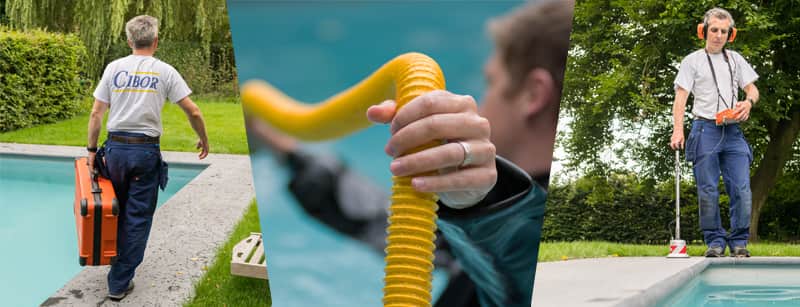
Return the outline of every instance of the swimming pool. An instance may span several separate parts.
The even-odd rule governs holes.
[[[0,230],[0,244],[3,248],[0,258],[0,293],[4,305],[13,306],[31,306],[38,305],[81,270],[77,260],[77,239],[72,204],[74,196],[74,159],[67,157],[52,157],[10,154],[0,154]],[[173,195],[204,169],[204,165],[170,163],[169,182],[166,191],[160,192],[158,206],[162,205]]]
[[[449,91],[481,97],[484,85],[482,68],[491,51],[491,43],[485,33],[485,24],[489,17],[504,14],[522,1],[478,1],[472,2],[416,1],[411,4],[391,1],[281,1],[269,3],[229,0],[228,6],[239,80],[264,79],[298,100],[313,102],[320,101],[353,85],[395,56],[411,51],[425,52],[441,65]],[[381,306],[383,279],[383,257],[365,246],[334,232],[305,215],[287,190],[287,171],[266,152],[251,150],[253,173],[264,239],[273,302],[278,306]],[[382,151],[389,134],[387,126],[375,126],[340,140],[310,146],[312,151],[332,153],[341,157],[353,168],[387,190],[392,183],[388,166],[391,161]],[[445,274],[439,271],[434,277],[434,297],[438,294],[446,283]]]
[[[744,307],[757,306],[800,306],[800,264],[757,264],[711,264],[703,272],[686,284],[668,296],[659,306],[740,306]]]

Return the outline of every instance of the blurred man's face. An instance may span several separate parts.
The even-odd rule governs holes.
[[[510,75],[504,64],[498,55],[494,54],[489,59],[485,65],[484,70],[487,85],[480,111],[481,115],[489,120],[491,127],[491,135],[490,139],[496,147],[498,155],[507,156],[509,151],[514,146],[513,141],[513,135],[516,128],[521,126],[524,121],[525,116],[520,108],[524,108],[524,102],[520,101],[522,96],[518,93],[512,95],[508,95],[507,90],[510,86]]]
[[[730,29],[730,20],[726,18],[727,19],[722,19],[715,17],[711,17],[709,20],[707,32],[706,43],[706,48],[709,53],[719,53],[722,49],[727,41],[728,33]]]

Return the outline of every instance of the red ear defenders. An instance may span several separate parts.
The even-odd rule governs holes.
[[[700,23],[697,27],[697,36],[702,40],[706,38],[707,36],[708,29],[708,25],[704,23]],[[735,38],[737,33],[737,29],[734,27],[730,27],[728,33],[727,41],[731,43],[733,42]]]

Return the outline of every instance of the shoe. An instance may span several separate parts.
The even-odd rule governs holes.
[[[738,258],[743,257],[749,257],[751,256],[749,251],[747,250],[745,246],[735,246],[737,247],[733,247],[731,255]]]
[[[112,301],[120,301],[130,293],[133,291],[134,287],[134,282],[132,281],[131,280],[125,292],[119,294],[115,294],[109,293],[108,296]]]
[[[719,246],[712,246],[708,248],[704,254],[705,257],[720,257],[724,256],[724,248]]]

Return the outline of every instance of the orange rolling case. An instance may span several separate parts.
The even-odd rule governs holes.
[[[115,262],[117,255],[117,230],[119,206],[111,181],[98,175],[94,177],[89,169],[86,157],[80,157],[75,160],[75,191],[74,209],[78,238],[78,253],[80,265],[84,266],[109,265]]]

